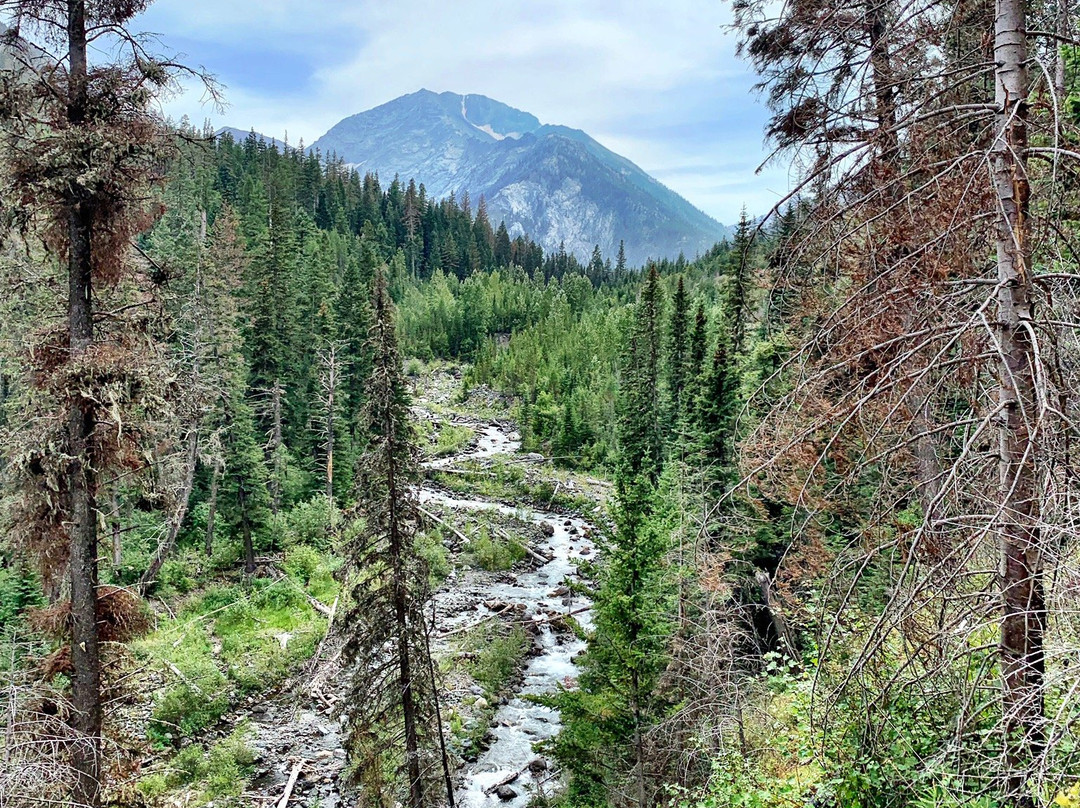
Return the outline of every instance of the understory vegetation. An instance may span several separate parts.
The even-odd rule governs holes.
[[[792,165],[797,189],[765,219],[743,215],[731,237],[704,253],[627,266],[624,257],[551,251],[489,219],[484,199],[432,199],[417,181],[366,174],[322,154],[160,120],[156,99],[185,73],[136,47],[132,57],[87,69],[88,31],[123,32],[143,3],[8,3],[24,27],[4,36],[23,68],[2,71],[0,310],[0,671],[3,675],[0,805],[250,805],[258,761],[252,725],[228,720],[240,705],[265,704],[311,684],[318,664],[337,664],[319,704],[347,737],[351,794],[364,805],[424,808],[451,803],[461,763],[478,759],[500,705],[515,697],[541,623],[580,645],[555,690],[526,697],[560,712],[559,732],[536,744],[534,805],[563,808],[1072,808],[1080,805],[1077,408],[1080,370],[1076,189],[1080,73],[1068,6],[1003,0],[953,5],[734,3],[734,28],[772,112],[768,140]],[[588,596],[590,608],[524,617],[476,592],[517,585],[557,527],[511,510],[525,507],[558,518],[576,542],[573,580],[545,580],[544,598]],[[495,420],[516,423],[515,453],[474,452]],[[443,631],[432,592],[453,596],[476,621]],[[466,496],[503,510],[451,514],[423,495]],[[18,32],[61,47],[45,67]]]

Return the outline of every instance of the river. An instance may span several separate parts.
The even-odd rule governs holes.
[[[435,625],[435,633],[461,629],[492,617],[484,601],[518,605],[517,619],[534,623],[539,652],[530,658],[517,691],[494,715],[491,744],[475,760],[456,772],[458,808],[520,808],[530,801],[538,784],[553,776],[546,763],[539,765],[532,744],[552,737],[559,729],[558,711],[527,701],[526,696],[553,692],[559,684],[578,675],[574,660],[585,644],[570,633],[551,631],[550,620],[557,613],[571,613],[584,628],[591,626],[587,599],[556,589],[576,575],[575,561],[594,552],[588,537],[593,527],[583,519],[536,508],[458,496],[426,483],[417,492],[422,506],[461,512],[497,511],[537,525],[547,525],[543,542],[531,545],[550,560],[535,569],[520,571],[496,580],[483,578],[469,608],[449,614],[445,625]],[[311,698],[282,698],[252,710],[250,719],[255,738],[251,742],[262,760],[262,772],[256,780],[254,796],[280,795],[295,761],[304,760],[304,771],[296,786],[295,802],[325,808],[339,808],[347,799],[337,785],[345,764],[344,739],[339,723],[325,715],[330,710]],[[477,435],[470,448],[459,454],[426,462],[427,468],[448,468],[459,462],[514,454],[520,449],[520,438],[511,426],[498,422],[470,423]],[[462,585],[453,578],[435,594],[436,604]],[[500,797],[491,787],[517,774]]]

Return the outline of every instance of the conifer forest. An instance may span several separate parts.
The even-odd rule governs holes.
[[[337,151],[175,119],[162,104],[195,85],[211,107],[230,97],[214,73],[172,54],[169,31],[143,35],[148,0],[0,0],[0,774],[0,808],[301,808],[1080,808],[1080,26],[1068,0],[727,0],[728,36],[765,115],[764,154],[790,181],[771,209],[750,208],[709,247],[636,260],[644,235],[629,229],[587,250],[511,221],[504,193],[430,193],[422,177],[383,173]],[[647,211],[640,169],[575,130],[547,126],[487,98],[416,93],[410,105],[444,104],[493,150],[558,144],[542,165],[569,171],[612,156],[594,205]],[[673,238],[674,201],[648,238]],[[580,234],[603,216],[572,221]]]

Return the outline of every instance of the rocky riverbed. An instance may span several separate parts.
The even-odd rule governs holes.
[[[488,620],[508,620],[525,628],[532,646],[514,680],[513,693],[496,708],[480,748],[469,750],[456,774],[458,805],[467,808],[503,805],[515,808],[526,805],[537,789],[558,779],[549,762],[538,756],[532,745],[553,736],[559,728],[558,712],[527,700],[527,696],[549,692],[578,675],[574,660],[585,646],[563,617],[570,614],[583,628],[589,625],[588,601],[567,586],[578,577],[577,561],[592,555],[591,525],[581,518],[531,506],[451,493],[428,483],[417,493],[424,509],[450,518],[482,515],[507,519],[519,526],[518,540],[528,547],[528,556],[508,571],[497,573],[455,566],[445,584],[434,593],[435,655],[451,652],[453,638]],[[343,678],[333,636],[304,676],[271,702],[253,706],[234,717],[250,725],[257,770],[250,796],[256,804],[275,804],[293,778],[293,804],[331,808],[352,804],[345,786],[347,761],[342,728],[336,717]],[[468,424],[476,435],[469,446],[456,455],[428,462],[431,469],[448,469],[467,461],[479,461],[517,453],[521,441],[511,422],[459,419],[455,422]],[[477,687],[446,695],[444,709],[461,710],[483,701]],[[547,467],[539,457],[528,458],[535,470]]]

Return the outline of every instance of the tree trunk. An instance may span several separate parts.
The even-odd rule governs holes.
[[[193,487],[195,470],[198,460],[198,425],[192,427],[189,434],[182,486],[177,498],[176,508],[168,524],[166,535],[160,543],[153,559],[140,579],[138,589],[143,593],[156,578],[163,564],[175,545],[177,537],[187,512]]]
[[[1064,44],[1069,32],[1069,7],[1068,0],[1056,0],[1056,17],[1055,21],[1056,35],[1061,38],[1054,42],[1055,51],[1054,66],[1054,90],[1059,110],[1063,107],[1066,90]]]
[[[1038,451],[1034,424],[1036,420],[1033,331],[1033,301],[1027,212],[1029,191],[1025,154],[1027,147],[1028,51],[1023,0],[997,0],[994,48],[996,71],[997,134],[993,149],[993,168],[999,216],[997,227],[999,378],[999,502],[1002,608],[1000,644],[1007,800],[1013,806],[1032,806],[1029,783],[1033,758],[1041,752],[1044,703],[1044,663],[1043,640],[1046,612],[1043,590],[1036,471]]]
[[[283,438],[282,433],[282,388],[279,381],[275,379],[271,394],[272,416],[272,430],[269,448],[271,463],[271,477],[270,481],[271,509],[272,513],[276,515],[280,511],[282,487],[280,456]]]
[[[218,489],[220,477],[220,467],[215,463],[212,474],[211,485],[209,497],[207,523],[206,529],[204,550],[207,557],[211,557],[213,550],[215,523]]]
[[[635,778],[638,808],[646,808],[646,795],[644,765],[644,746],[642,728],[642,719],[639,701],[640,686],[637,670],[632,673],[632,709],[634,721],[634,741],[636,762],[635,773]]]
[[[242,488],[240,489],[238,497],[241,514],[241,529],[243,541],[245,558],[245,573],[250,574],[254,574],[256,567],[250,521],[246,505],[246,498]]]
[[[96,591],[98,580],[98,544],[96,510],[96,480],[93,445],[95,422],[94,402],[76,399],[68,416],[68,441],[71,460],[67,468],[67,485],[70,498],[70,543],[72,690],[72,727],[79,734],[72,758],[76,777],[72,796],[77,805],[98,806],[100,793],[100,752],[102,725],[101,666],[96,607]],[[92,249],[93,207],[83,191],[77,188],[67,202],[69,291],[68,308],[69,361],[74,365],[82,360],[93,340],[92,283]],[[87,38],[84,0],[67,0],[67,23],[69,88],[67,120],[75,128],[84,126],[87,101]]]
[[[111,494],[111,511],[110,520],[112,555],[112,564],[115,571],[121,567],[122,561],[121,518],[119,502],[119,487],[118,483],[113,486]]]
[[[390,415],[391,410],[388,405],[385,428],[386,444],[387,493],[389,509],[390,548],[393,572],[393,601],[398,638],[397,647],[400,686],[402,697],[402,709],[406,746],[406,766],[409,780],[410,808],[424,808],[423,782],[421,778],[416,708],[413,689],[409,643],[408,590],[404,553],[399,526],[398,490],[395,471],[396,459],[394,440],[394,427]]]

